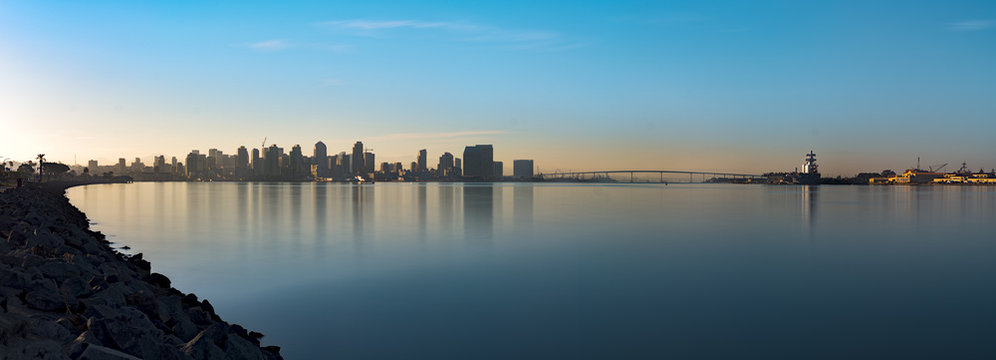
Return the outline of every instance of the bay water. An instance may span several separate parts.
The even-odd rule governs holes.
[[[263,344],[279,345],[287,359],[691,358],[993,358],[996,351],[996,188],[943,186],[789,186],[690,184],[427,183],[332,184],[328,183],[235,183],[138,182],[70,188],[68,196],[115,245],[131,247],[125,253],[143,253],[155,272],[166,274],[177,288],[209,300],[223,319],[266,334]]]

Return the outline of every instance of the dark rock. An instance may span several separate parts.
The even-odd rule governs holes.
[[[101,245],[96,242],[84,242],[80,249],[87,254],[97,254],[102,253],[106,250]]]
[[[36,318],[31,320],[29,332],[42,338],[53,339],[63,343],[70,343],[74,338],[73,334],[66,328],[55,321]]]
[[[77,236],[71,236],[67,237],[64,237],[66,245],[72,247],[72,248],[81,250],[82,249],[83,241],[81,237]]]
[[[127,304],[134,307],[146,315],[150,319],[154,318],[158,319],[159,315],[157,311],[158,304],[153,295],[151,295],[144,291],[139,291],[127,295],[126,298]]]
[[[19,255],[22,259],[21,267],[28,269],[28,268],[37,270],[38,267],[46,262],[46,258],[38,255],[33,251],[29,250],[24,254]]]
[[[120,350],[131,355],[149,359],[154,359],[160,356],[159,344],[163,333],[154,326],[143,313],[128,307],[118,309],[117,315],[109,318],[101,318],[91,317],[88,321],[88,328],[100,342],[109,347]]]
[[[205,299],[201,302],[201,306],[204,310],[206,312],[211,315],[215,314],[215,311],[213,307],[207,299]]]
[[[151,270],[151,264],[147,261],[143,259],[142,252],[128,258],[128,263],[132,264],[139,270],[145,274],[148,274]]]
[[[169,278],[162,274],[158,273],[151,273],[146,279],[146,281],[161,288],[167,289],[171,287],[171,282]]]
[[[33,234],[28,234],[25,247],[32,248],[44,249],[43,252],[48,253],[62,246],[64,243],[61,239],[50,231],[44,228],[36,228]]]
[[[85,322],[82,321],[80,316],[76,315],[67,315],[69,316],[62,317],[56,320],[56,324],[64,328],[71,333],[75,334],[80,332],[85,331]]]
[[[269,346],[261,347],[261,349],[264,353],[265,357],[266,355],[268,359],[282,359],[282,355],[281,357],[280,353],[281,348],[278,346],[271,345]]]
[[[0,265],[0,286],[5,286],[22,289],[28,287],[31,282],[30,276],[20,269],[11,267],[6,265]]]
[[[24,296],[24,301],[28,307],[43,311],[53,312],[66,310],[67,306],[66,299],[55,286],[53,281],[49,279],[34,282]]]
[[[221,324],[213,324],[199,333],[182,347],[181,350],[188,355],[196,359],[219,359],[225,357],[225,352],[220,348],[227,342],[227,337],[224,330],[225,330]]]
[[[165,322],[172,324],[172,320],[179,315],[185,315],[182,303],[181,302],[181,297],[176,295],[161,295],[156,297],[158,304],[157,308],[159,312],[159,317]]]
[[[171,327],[171,332],[183,341],[188,341],[195,337],[199,332],[197,327],[189,318],[185,316],[178,316],[173,318],[174,322]]]
[[[49,260],[37,267],[45,277],[50,278],[59,282],[71,277],[79,277],[80,274],[79,267],[69,263],[59,260]]]
[[[67,296],[73,299],[88,296],[92,294],[92,288],[82,278],[77,276],[78,277],[72,277],[64,280],[60,288],[65,294]]]
[[[87,299],[89,302],[85,301],[88,307],[92,303],[108,305],[114,307],[121,307],[126,305],[126,294],[130,293],[132,289],[128,289],[123,283],[115,283],[106,288],[94,294]]]
[[[4,310],[0,322],[0,359],[41,358],[50,359],[215,359],[280,359],[279,348],[259,349],[259,339],[262,335],[222,321],[210,302],[172,288],[171,280],[164,275],[151,272],[151,266],[142,254],[128,256],[113,250],[103,234],[88,229],[89,223],[85,216],[68,202],[59,186],[48,183],[53,193],[32,185],[0,192],[0,309]]]
[[[8,234],[6,242],[8,246],[15,247],[20,247],[24,245],[27,241],[27,234],[19,229],[12,229],[12,231]]]
[[[201,305],[200,304],[197,297],[194,293],[189,293],[191,294],[184,295],[182,299],[183,306],[184,305],[190,307],[197,306]]]
[[[258,346],[241,337],[235,336],[227,336],[224,348],[225,354],[230,359],[246,359],[263,360],[264,356]]]
[[[119,282],[120,280],[119,276],[115,273],[105,275],[103,279],[104,281],[110,284]]]
[[[199,325],[207,325],[212,323],[212,320],[209,314],[199,307],[187,308],[186,313],[192,322]]]
[[[102,345],[101,341],[94,336],[93,332],[89,331],[85,331],[78,336],[70,346],[68,353],[69,357],[75,358],[79,356],[88,346],[95,345]]]
[[[19,355],[11,358],[34,359],[68,359],[59,343],[52,341],[43,341],[33,341],[25,345],[25,346]]]
[[[88,284],[93,291],[99,291],[105,289],[109,287],[109,283],[102,277],[98,276],[94,276],[89,280]]]
[[[76,359],[79,360],[141,360],[141,359],[117,350],[97,345],[88,345]]]
[[[229,330],[233,333],[243,338],[244,338],[248,339],[249,337],[248,331],[243,327],[242,326],[237,324],[232,324],[234,325],[230,325]]]

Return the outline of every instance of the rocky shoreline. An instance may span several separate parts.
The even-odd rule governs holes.
[[[68,202],[62,187],[43,189],[35,185],[0,192],[0,359],[282,359],[276,346],[260,346],[260,334],[221,320],[207,300],[199,300],[195,294],[185,294],[172,287],[167,277],[150,271],[150,264],[139,254],[128,256],[113,250],[101,233],[90,230],[86,216]]]

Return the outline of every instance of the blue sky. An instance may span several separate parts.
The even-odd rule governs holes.
[[[123,2],[0,1],[0,121],[5,137],[0,156],[23,160],[41,151],[64,162],[94,158],[104,162],[163,154],[180,158],[191,150],[215,147],[231,154],[238,145],[257,146],[264,139],[287,148],[300,143],[308,153],[316,140],[325,141],[331,150],[345,150],[357,139],[374,148],[379,160],[410,162],[424,146],[433,158],[446,151],[459,155],[465,144],[494,143],[498,160],[533,158],[542,169],[656,168],[745,171],[789,170],[801,164],[802,154],[813,148],[820,156],[825,173],[839,174],[913,166],[918,154],[926,163],[967,162],[973,167],[996,167],[996,1],[831,1],[697,1],[597,2],[557,1],[448,2],[440,1],[380,2]]]

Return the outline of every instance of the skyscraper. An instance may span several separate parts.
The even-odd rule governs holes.
[[[464,151],[463,158],[463,177],[470,179],[481,180],[489,180],[494,176],[493,146],[489,144],[483,145],[479,145],[473,146],[467,146]]]
[[[140,157],[136,157],[132,164],[131,169],[132,172],[136,174],[142,173],[145,167],[145,166]]]
[[[252,154],[250,166],[253,174],[257,177],[262,176],[263,172],[263,165],[261,161],[260,153],[260,149],[255,148],[252,150]],[[188,166],[189,168],[189,163]]]
[[[303,155],[301,148],[301,146],[297,144],[293,146],[291,151],[289,155],[289,175],[294,178],[298,178],[305,175],[305,171]]]
[[[365,174],[373,173],[376,171],[375,166],[375,157],[374,153],[370,152],[365,152],[364,154]]]
[[[363,154],[364,154],[362,142],[358,141],[354,145],[352,151],[352,155],[350,158],[351,162],[350,166],[351,174],[355,176],[362,175],[365,169],[364,163],[364,159]]]
[[[454,158],[452,154],[446,151],[444,154],[440,156],[437,168],[440,177],[448,177],[453,175],[454,162]]]
[[[426,172],[428,171],[427,164],[427,150],[425,149],[421,149],[418,154],[417,161],[417,167],[416,171],[419,172]]]
[[[198,150],[193,150],[186,156],[186,176],[191,179],[203,177],[206,170],[206,155],[200,154]]]
[[[493,161],[493,167],[494,171],[493,176],[494,179],[501,179],[504,177],[503,168],[503,162],[499,161]]]
[[[341,165],[345,156],[345,152],[341,152],[335,155],[329,156],[328,165],[328,176],[338,179],[342,178],[344,174],[343,168]]]
[[[526,160],[523,159],[519,160],[513,160],[513,177],[517,180],[529,180],[533,178],[533,168],[534,170],[533,160]]]
[[[244,146],[240,146],[237,150],[237,155],[235,167],[236,171],[236,175],[239,177],[243,177],[247,175],[249,166],[249,156],[247,148]]]
[[[153,168],[154,173],[158,173],[165,172],[165,156],[161,155],[154,157]]]
[[[209,149],[208,158],[213,161],[209,164],[209,167],[219,168],[223,168],[223,152],[216,149]]]
[[[263,152],[263,176],[268,179],[275,179],[280,177],[281,173],[281,165],[282,149],[273,144]]]
[[[329,177],[329,164],[326,145],[320,141],[315,144],[313,154],[314,160],[317,166],[317,176],[322,177]]]
[[[89,160],[88,164],[88,168],[91,175],[93,174],[97,174],[98,169],[99,165],[97,160]]]

